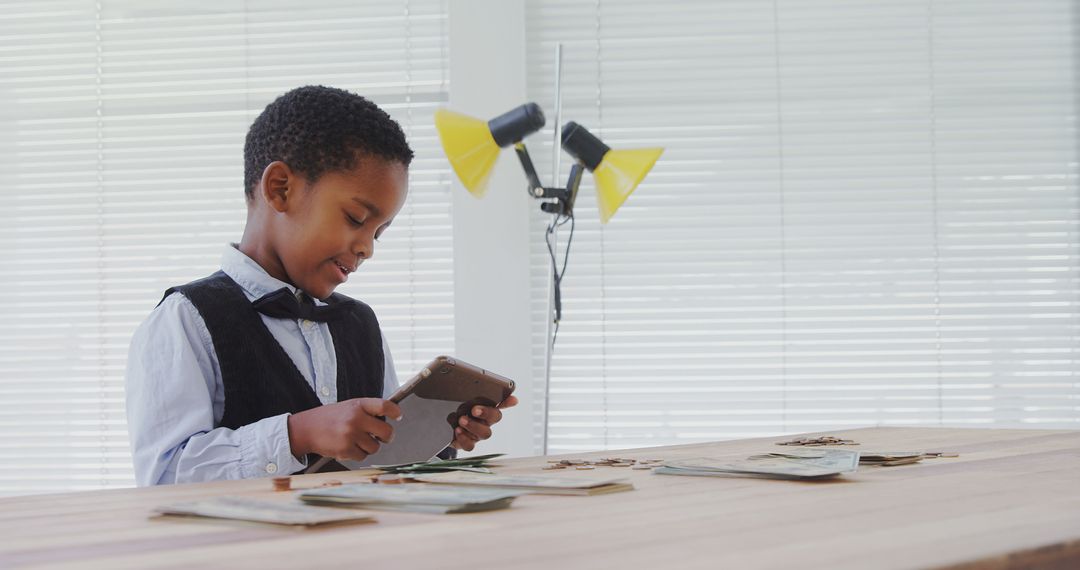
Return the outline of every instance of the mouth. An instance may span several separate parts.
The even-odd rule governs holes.
[[[341,275],[342,281],[348,280],[348,275],[355,271],[357,268],[348,266],[334,259],[332,260],[334,265]]]

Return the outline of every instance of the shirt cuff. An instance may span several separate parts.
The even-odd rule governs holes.
[[[237,430],[241,434],[240,449],[242,477],[250,478],[291,475],[307,467],[306,460],[300,461],[291,452],[287,421],[290,414],[286,413],[243,426]]]

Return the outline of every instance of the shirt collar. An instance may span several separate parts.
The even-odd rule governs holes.
[[[265,269],[255,261],[239,250],[237,244],[229,244],[225,249],[222,256],[221,267],[222,271],[242,287],[249,300],[254,300],[285,287],[295,295],[299,291],[296,287],[275,278],[268,274]]]

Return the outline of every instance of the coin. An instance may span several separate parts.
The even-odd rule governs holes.
[[[777,442],[776,445],[795,446],[814,446],[837,445],[860,445],[853,440],[840,438],[833,436],[821,436],[816,438],[795,438],[789,441]]]
[[[285,476],[280,477],[274,477],[271,479],[274,491],[289,491],[291,488],[291,477]]]

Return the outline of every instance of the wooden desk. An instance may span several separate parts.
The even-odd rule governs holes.
[[[147,520],[156,505],[224,494],[271,495],[268,479],[0,499],[0,568],[304,568],[353,566],[357,568],[595,568],[913,568],[936,567],[987,568],[1024,567],[1080,568],[1080,431],[873,428],[829,433],[863,443],[851,449],[871,451],[944,450],[960,452],[960,458],[929,459],[915,465],[865,468],[840,480],[812,483],[754,479],[678,477],[604,466],[584,474],[617,473],[633,480],[637,491],[592,497],[524,496],[510,510],[462,515],[428,515],[378,512],[379,523],[308,531],[179,521]],[[778,450],[772,438],[628,451],[577,454],[573,457],[675,458]],[[546,458],[507,460],[502,472],[538,474]],[[294,477],[294,487],[312,486],[327,478],[363,480],[361,472]]]

